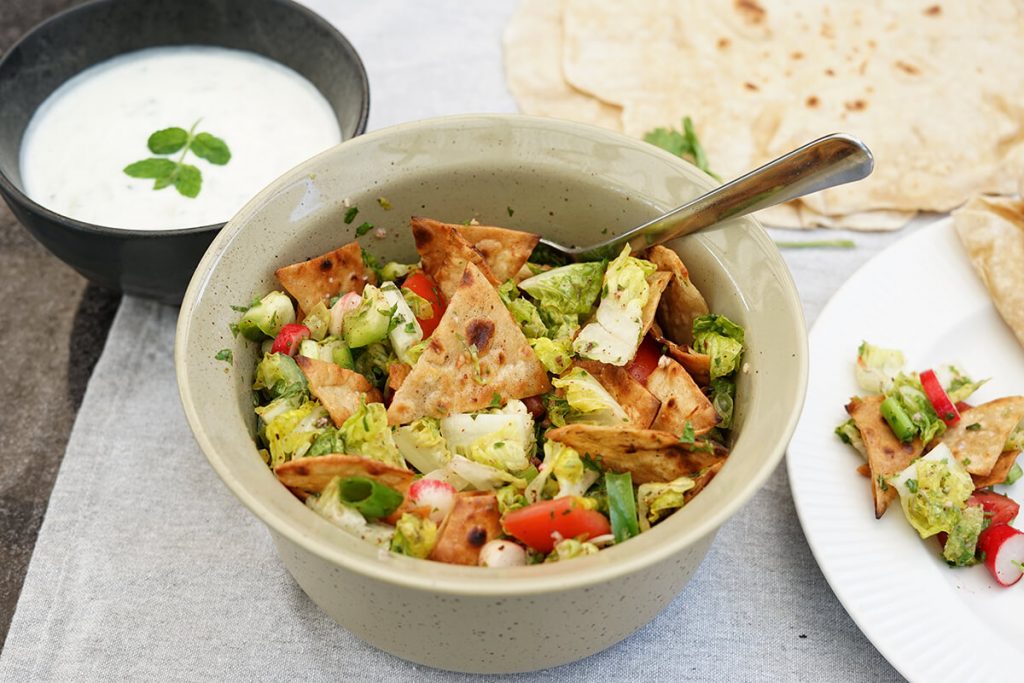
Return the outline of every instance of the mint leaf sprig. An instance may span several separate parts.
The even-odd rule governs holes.
[[[147,146],[153,154],[166,156],[152,157],[129,164],[123,170],[129,177],[154,179],[153,190],[160,190],[172,185],[183,197],[194,198],[199,194],[202,184],[202,173],[196,166],[184,163],[186,155],[190,152],[214,165],[225,165],[231,160],[231,153],[226,143],[221,139],[206,132],[194,132],[201,120],[197,120],[188,131],[178,126],[159,130],[149,136]],[[181,151],[176,161],[165,157]]]

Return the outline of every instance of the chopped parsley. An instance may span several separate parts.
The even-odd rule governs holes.
[[[226,348],[221,350],[213,357],[217,360],[227,362],[229,365],[233,363],[233,352],[229,349]]]
[[[974,424],[967,425],[964,430],[971,431],[976,431],[981,429],[982,425],[979,423],[972,423]]]
[[[362,236],[369,232],[374,227],[372,223],[364,222],[357,227],[355,232],[357,236]]]
[[[344,217],[345,224],[351,224],[359,212],[358,207],[352,206],[346,210]]]
[[[686,444],[694,444],[696,440],[694,428],[691,422],[687,419],[682,433],[679,438],[679,442]]]

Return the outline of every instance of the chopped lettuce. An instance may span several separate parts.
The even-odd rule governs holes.
[[[422,559],[428,557],[438,540],[438,527],[432,520],[408,513],[404,513],[396,525],[390,548],[395,553]]]
[[[464,456],[455,454],[443,470],[436,471],[436,476],[432,473],[432,478],[438,478],[450,483],[456,488],[460,490],[470,487],[476,490],[487,491],[497,490],[509,484],[519,489],[524,489],[528,483],[522,478],[514,475],[504,470],[470,460]]]
[[[309,496],[306,501],[307,506],[335,525],[361,539],[379,547],[387,548],[395,531],[388,525],[377,523],[368,523],[364,517],[356,510],[342,503],[339,490],[340,477],[336,477],[328,485],[320,495]]]
[[[743,328],[729,320],[724,316],[713,314],[696,317],[693,323],[693,347],[695,351],[709,355],[711,363],[710,376],[712,380],[730,375],[738,369],[743,350],[744,336]]]
[[[862,439],[860,432],[852,418],[850,418],[838,426],[835,430],[836,435],[845,443],[852,446],[856,450],[866,459],[867,455],[865,446]]]
[[[319,456],[335,453],[345,453],[345,444],[344,439],[339,429],[328,426],[316,437],[306,455],[310,457]]]
[[[605,266],[605,262],[590,262],[567,265],[542,272],[520,282],[519,289],[528,293],[539,305],[542,310],[548,310],[568,315],[584,315],[589,313],[601,290]]]
[[[974,490],[974,484],[970,475],[954,457],[946,444],[939,444],[927,454],[913,462],[899,474],[887,481],[898,490],[905,516],[923,539],[944,532],[948,535],[943,555],[949,564],[956,566],[975,564],[975,554],[978,537],[984,526],[984,516],[982,506],[968,506],[967,502]]]
[[[530,467],[530,458],[536,450],[536,440],[532,415],[520,400],[511,400],[501,409],[485,413],[452,415],[440,421],[441,432],[452,451],[475,462],[510,473],[518,473]]]
[[[509,511],[521,508],[526,506],[527,502],[522,490],[512,485],[507,485],[497,489],[496,493],[500,514],[503,515]]]
[[[397,468],[406,468],[405,463],[395,443],[389,426],[385,406],[381,403],[372,403],[368,404],[364,403],[338,428],[345,445],[345,453],[371,458]]]
[[[423,320],[433,318],[434,312],[433,305],[425,298],[418,295],[410,289],[403,287],[401,292],[406,303],[417,319]]]
[[[1008,437],[1003,449],[1004,451],[1024,450],[1024,420],[1013,429]]]
[[[547,440],[544,444],[544,459],[537,476],[530,481],[524,492],[525,500],[530,503],[536,502],[546,497],[555,498],[567,496],[583,497],[586,492],[600,477],[600,471],[586,466],[576,450],[559,442]]]
[[[330,312],[325,303],[321,301],[306,315],[302,322],[310,331],[311,338],[315,341],[321,341],[327,336],[330,320]]]
[[[292,393],[274,399],[268,404],[254,409],[264,425],[268,424],[287,411],[300,407],[305,402],[306,398],[303,394],[296,393]]]
[[[378,342],[361,349],[356,349],[353,364],[353,369],[361,374],[374,386],[381,390],[385,386],[387,379],[389,366],[399,361],[388,344]]]
[[[988,378],[977,381],[973,380],[954,366],[950,365],[936,368],[936,374],[950,399],[954,404],[961,401],[965,401],[976,391],[987,382]]]
[[[308,390],[308,386],[305,376],[294,360],[289,355],[280,353],[267,353],[257,365],[253,389],[261,392],[265,399],[274,399],[289,396],[305,396]]]
[[[519,295],[519,291],[514,282],[510,279],[498,288],[499,296],[520,328],[528,339],[544,338],[548,330],[536,306],[532,303]]]
[[[904,355],[901,351],[872,345],[865,341],[859,346],[855,370],[856,381],[860,389],[871,394],[881,394],[889,391],[897,374],[901,372],[906,362]]]
[[[684,493],[695,486],[695,482],[687,477],[680,477],[670,482],[660,483],[646,483],[639,486],[637,492],[638,514],[641,531],[647,531],[654,524],[672,512],[682,507],[684,503]]]
[[[559,427],[569,423],[579,423],[610,426],[619,425],[629,421],[629,417],[623,408],[599,382],[590,373],[577,366],[561,377],[552,380],[552,384],[557,388],[564,390],[564,401],[555,402],[553,414],[549,411],[552,423]]]
[[[945,432],[946,425],[938,416],[926,395],[916,374],[910,375],[900,373],[894,379],[891,387],[886,393],[886,398],[894,401],[913,425],[913,430],[909,437],[919,436],[923,443],[928,443],[934,438]]]
[[[545,337],[531,339],[530,344],[536,356],[549,372],[557,375],[566,371],[571,364],[573,351],[571,338],[565,337],[555,340]]]
[[[392,261],[384,265],[380,270],[381,281],[394,281],[406,276],[417,267],[411,264],[404,264]]]
[[[394,433],[394,440],[400,452],[407,462],[421,472],[429,472],[445,467],[452,457],[446,441],[441,433],[439,422],[436,418],[425,417],[417,420],[408,425],[398,427]]]
[[[328,419],[326,410],[316,401],[306,401],[300,407],[283,412],[266,425],[265,436],[271,456],[271,468],[294,458],[302,457],[310,448],[313,442],[326,426]]]
[[[573,347],[578,356],[622,367],[633,358],[640,343],[643,330],[642,323],[642,310],[648,299],[650,290],[646,278],[657,270],[654,264],[630,256],[630,247],[626,245],[620,255],[610,262],[605,272],[601,299],[593,320],[584,327],[575,338]]]
[[[572,538],[566,538],[555,543],[553,550],[547,557],[545,562],[554,562],[567,560],[594,554],[599,552],[599,548],[593,543]]]
[[[388,307],[393,310],[388,336],[397,358],[401,361],[411,365],[415,362],[410,358],[409,350],[423,339],[423,332],[412,310],[401,293],[393,282],[385,282],[380,289]]]

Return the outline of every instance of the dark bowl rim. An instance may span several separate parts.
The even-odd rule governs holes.
[[[193,235],[218,231],[224,227],[227,221],[194,227],[151,230],[121,229],[81,221],[55,212],[33,200],[12,181],[0,167],[0,189],[7,198],[26,210],[68,229],[94,235],[125,238],[148,239]],[[356,68],[362,104],[358,121],[351,138],[365,133],[368,121],[370,100],[369,82],[365,66],[357,50],[341,31],[321,15],[294,0],[269,0],[304,15],[331,35],[348,55]],[[64,21],[76,14],[93,10],[98,6],[115,4],[121,0],[88,0],[83,3],[62,10],[36,24],[16,40],[0,58],[0,74],[5,67],[11,55],[24,44],[33,39],[50,25],[59,21]]]

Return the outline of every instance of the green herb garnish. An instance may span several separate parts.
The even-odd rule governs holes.
[[[123,169],[124,173],[132,177],[154,179],[153,190],[159,190],[172,185],[184,197],[195,198],[199,194],[202,184],[202,173],[196,166],[184,163],[185,156],[190,152],[214,165],[225,165],[231,160],[231,153],[226,143],[221,139],[206,132],[194,133],[199,121],[197,120],[188,132],[178,126],[155,131],[147,140],[147,146],[154,155],[169,155],[182,152],[176,161],[162,156],[149,158],[130,164]]]
[[[358,207],[352,206],[347,209],[344,216],[344,220],[345,224],[351,224],[359,212]]]
[[[679,438],[679,442],[686,444],[694,444],[696,439],[694,427],[688,419],[684,426],[683,432]]]
[[[692,119],[688,116],[682,119],[682,132],[671,128],[657,128],[646,133],[644,140],[680,157],[691,161],[700,169],[717,180],[721,181],[720,177],[710,170],[706,154],[696,134]]]
[[[216,360],[223,361],[227,362],[229,364],[233,364],[233,352],[229,349],[226,348],[221,350],[214,356]]]
[[[364,222],[356,228],[356,236],[362,236],[369,232],[374,227],[372,223]]]
[[[500,393],[494,392],[492,395],[491,401],[488,407],[496,408],[500,408],[502,405],[502,397]]]

